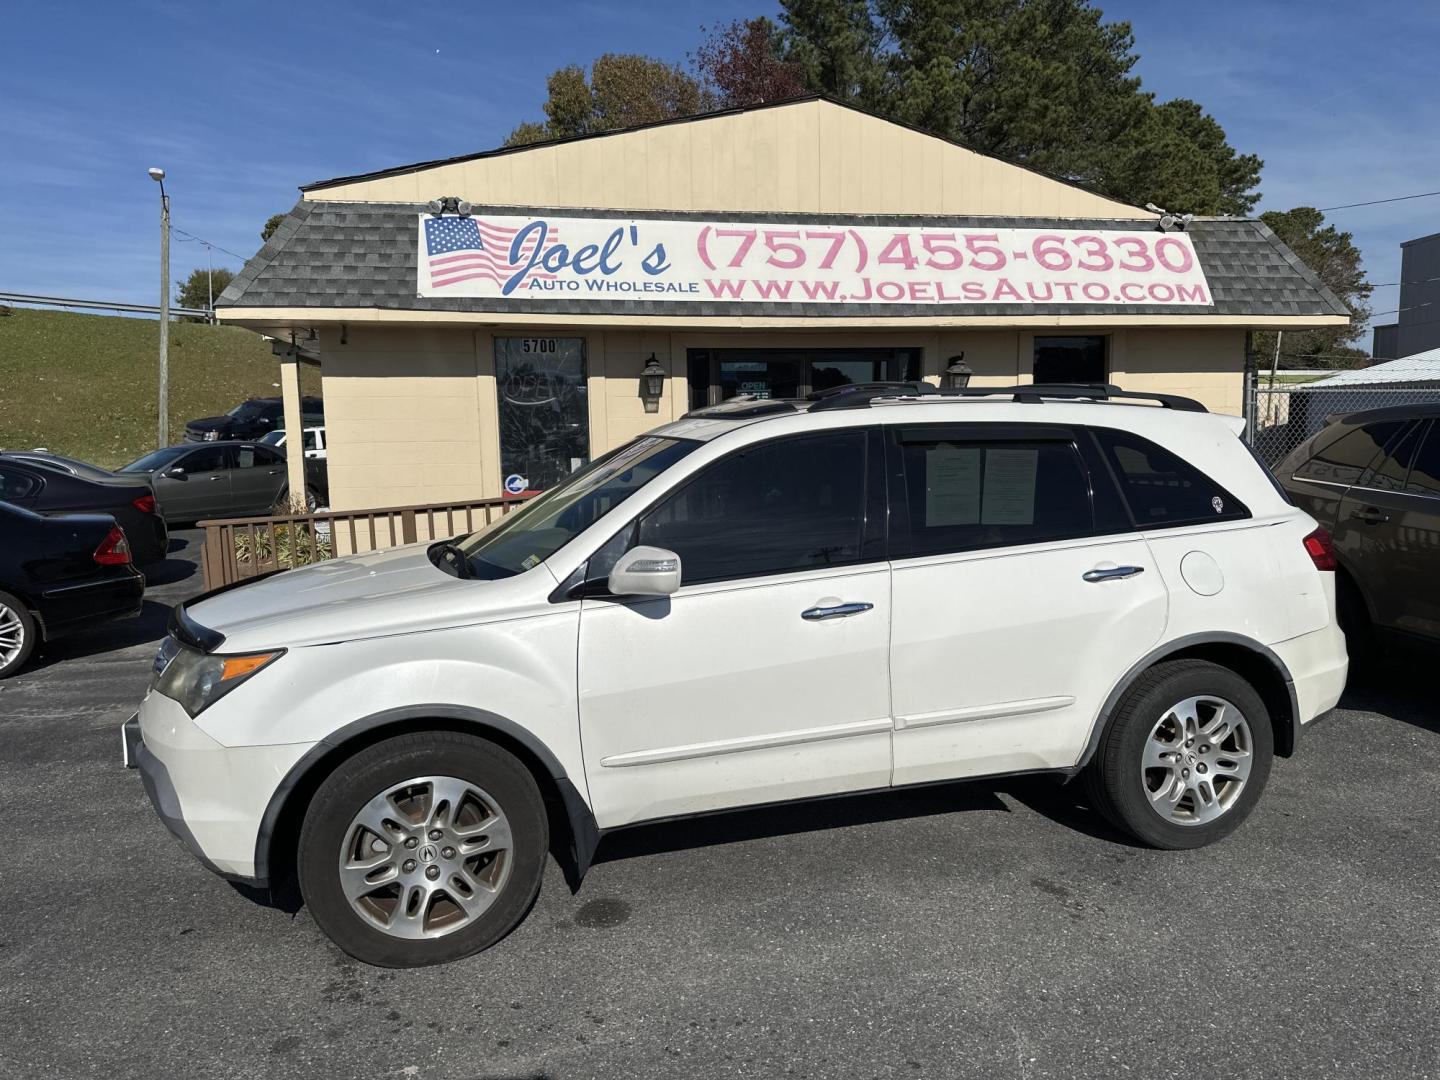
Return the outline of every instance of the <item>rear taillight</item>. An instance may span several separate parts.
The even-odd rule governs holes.
[[[1332,539],[1328,531],[1322,527],[1315,530],[1306,536],[1302,542],[1316,569],[1320,571],[1336,571],[1337,565]]]
[[[119,565],[131,563],[132,559],[130,548],[124,533],[118,526],[113,526],[93,555],[94,561],[102,565]]]
[[[157,505],[156,500],[153,494],[146,494],[137,498],[132,501],[132,506],[140,512],[148,514],[152,514],[156,512]]]

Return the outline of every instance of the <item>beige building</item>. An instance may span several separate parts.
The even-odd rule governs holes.
[[[1300,329],[1345,323],[1345,307],[1259,222],[1229,219],[1176,220],[1121,203],[835,102],[816,98],[313,183],[280,228],[217,302],[218,318],[277,338],[287,359],[320,364],[325,399],[331,503],[337,509],[468,500],[545,487],[583,462],[695,407],[742,393],[782,398],[851,382],[971,377],[972,385],[1099,381],[1196,397],[1213,410],[1241,414],[1248,331],[1260,328]],[[282,385],[299,411],[292,362]]]

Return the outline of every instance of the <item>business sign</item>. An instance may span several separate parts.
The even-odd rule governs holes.
[[[1189,236],[1180,232],[869,225],[850,227],[821,223],[761,224],[694,220],[495,216],[421,216],[418,231],[418,294],[423,297],[468,297],[490,299],[568,299],[703,302],[947,305],[1019,304],[1207,307],[1213,301]]]

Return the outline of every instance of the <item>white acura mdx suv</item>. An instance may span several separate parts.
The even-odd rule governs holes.
[[[483,533],[328,561],[204,596],[177,608],[141,708],[124,729],[125,749],[163,822],[213,871],[262,886],[294,874],[316,922],[345,952],[375,965],[406,966],[450,961],[491,945],[519,923],[536,896],[553,833],[573,881],[583,874],[603,833],[642,821],[961,778],[1044,772],[1083,779],[1089,805],[1148,846],[1189,849],[1233,831],[1258,802],[1274,757],[1292,754],[1303,726],[1337,704],[1348,664],[1335,617],[1334,562],[1327,534],[1290,503],[1238,436],[1243,425],[1186,399],[1092,387],[1034,387],[938,392],[925,385],[869,385],[824,392],[802,401],[737,401],[697,411],[605,455]]]

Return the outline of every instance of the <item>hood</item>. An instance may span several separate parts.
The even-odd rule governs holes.
[[[220,415],[190,420],[186,424],[187,429],[202,430],[223,430],[236,426],[236,418],[226,415]]]
[[[542,603],[556,582],[543,565],[516,577],[494,581],[455,578],[436,567],[428,558],[426,543],[335,559],[285,572],[186,605],[186,612],[192,620],[225,636],[222,653],[323,644],[464,625],[509,616],[540,597]]]

